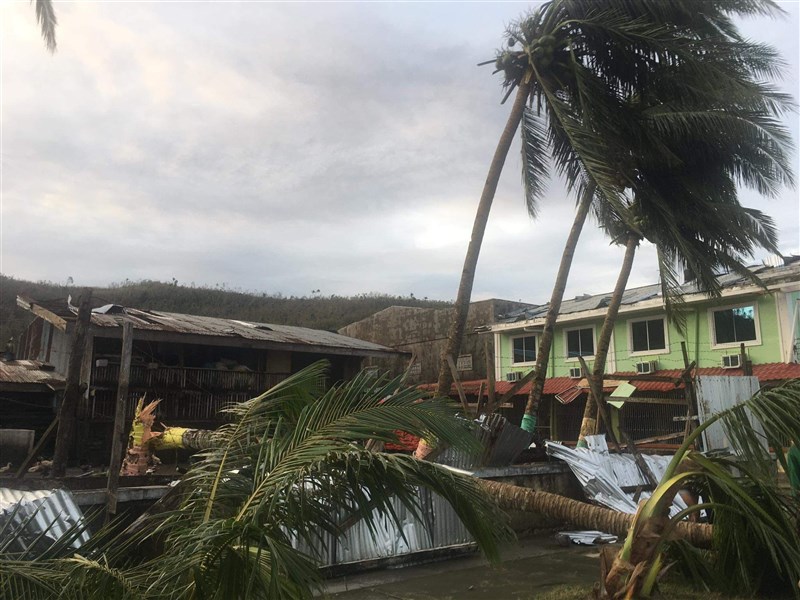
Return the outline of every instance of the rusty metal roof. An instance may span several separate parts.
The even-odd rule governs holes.
[[[118,305],[107,305],[92,310],[91,325],[96,335],[104,329],[120,329],[125,321],[130,321],[135,331],[163,332],[169,334],[192,335],[245,340],[251,342],[270,344],[281,344],[310,347],[309,351],[344,351],[349,354],[364,355],[400,353],[392,348],[327,331],[294,326],[254,322],[232,319],[137,309]],[[65,299],[41,302],[28,298],[19,297],[18,304],[51,321],[75,319],[77,309]]]
[[[53,366],[34,360],[16,360],[10,361],[0,360],[0,390],[4,385],[27,386],[43,386],[52,389],[62,389],[65,385],[65,379],[55,372]]]

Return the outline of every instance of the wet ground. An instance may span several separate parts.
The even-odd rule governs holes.
[[[476,554],[444,561],[409,567],[388,569],[332,580],[328,583],[326,600],[496,600],[501,599],[518,600],[535,598],[554,587],[566,584],[584,584],[596,581],[599,576],[598,548],[579,546],[564,547],[557,544],[551,536],[526,539],[504,549],[501,564],[491,566]]]

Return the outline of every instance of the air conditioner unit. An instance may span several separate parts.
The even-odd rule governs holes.
[[[722,368],[727,369],[741,368],[741,354],[733,354],[731,355],[724,355],[722,358]]]
[[[582,378],[582,369],[579,367],[571,367],[569,370],[569,377],[573,379],[578,379]]]
[[[653,360],[649,361],[645,361],[636,363],[636,370],[637,374],[651,374],[657,370],[657,361]]]
[[[523,373],[521,372],[508,372],[510,373],[506,373],[506,381],[509,382],[515,382],[520,381],[523,377]]]

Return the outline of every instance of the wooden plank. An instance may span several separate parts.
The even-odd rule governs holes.
[[[127,419],[126,410],[129,389],[133,338],[133,323],[126,320],[123,325],[122,352],[116,404],[114,426],[106,492],[106,523],[110,520],[111,516],[117,514],[117,493],[123,450],[125,446],[124,439]]]
[[[638,403],[645,404],[654,404],[675,405],[686,406],[686,400],[683,398],[668,398],[646,397],[639,397],[634,396],[626,398],[612,398],[612,399],[634,404]]]
[[[59,419],[57,415],[42,435],[39,440],[19,467],[15,474],[15,478],[23,478],[27,472],[27,470],[34,459],[38,456],[41,449],[45,443],[55,430]]]
[[[61,317],[46,309],[23,297],[18,296],[16,300],[17,306],[29,311],[52,324],[62,331],[66,331],[67,321]]]

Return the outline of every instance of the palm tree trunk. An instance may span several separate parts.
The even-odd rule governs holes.
[[[536,429],[538,407],[541,399],[554,335],[554,328],[560,309],[576,247],[584,224],[589,211],[596,188],[595,184],[591,183],[587,186],[579,203],[573,224],[566,242],[550,301],[537,352],[535,375],[533,379],[521,426],[526,431],[532,432]]]
[[[634,233],[628,234],[625,253],[623,261],[598,340],[591,377],[597,383],[590,391],[585,407],[579,436],[579,440],[583,440],[586,435],[593,435],[597,430],[597,424],[594,416],[599,405],[603,402],[602,398],[595,398],[594,389],[602,390],[602,380],[611,339],[624,292],[628,282],[640,237]]]
[[[448,334],[448,339],[445,352],[441,355],[437,390],[440,395],[448,395],[453,381],[446,358],[449,354],[455,360],[459,354],[464,333],[478,259],[489,215],[499,180],[509,149],[519,125],[531,88],[531,82],[523,77],[519,87],[505,127],[500,138],[487,176],[474,221],[471,238],[465,259],[454,309],[454,314]]]
[[[558,495],[488,480],[480,480],[482,489],[493,498],[501,509],[537,513],[582,528],[604,531],[623,537],[627,535],[635,515],[616,511],[582,502]],[[686,521],[681,521],[676,528],[676,535],[699,548],[710,548],[712,541],[712,526]]]

